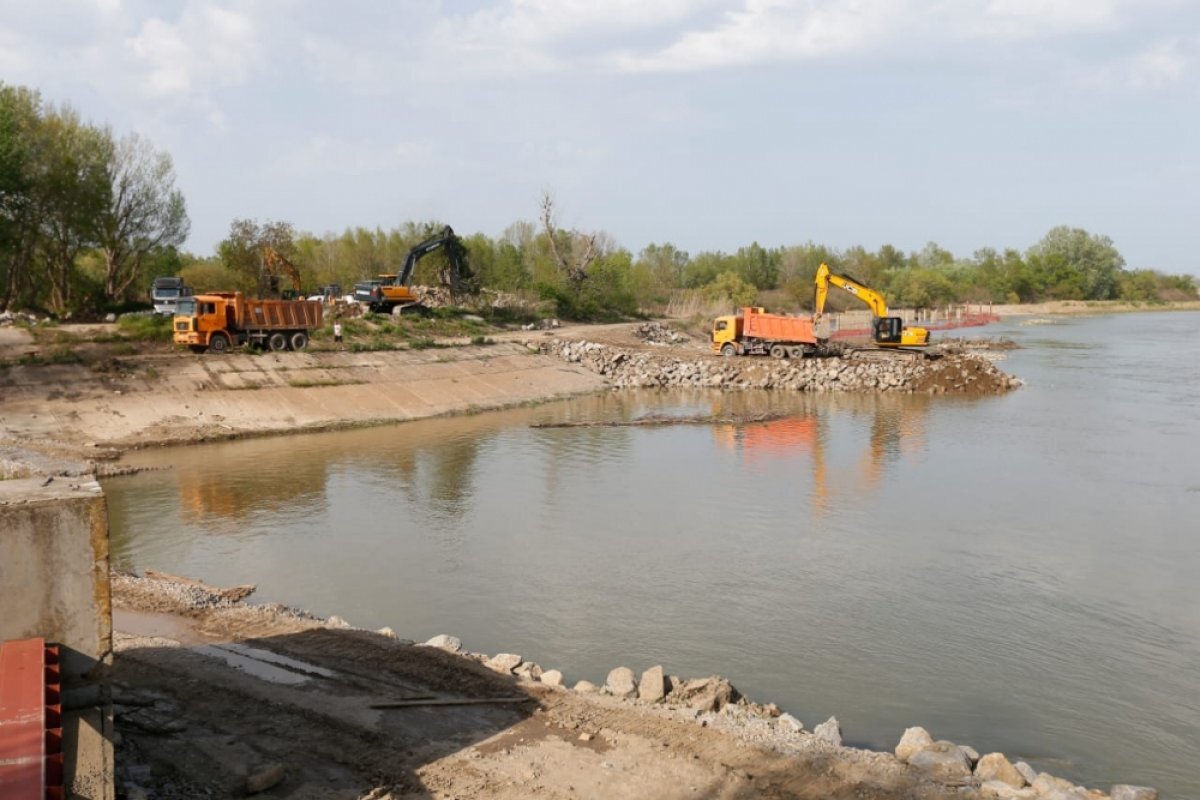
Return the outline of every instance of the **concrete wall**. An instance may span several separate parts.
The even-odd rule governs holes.
[[[69,685],[92,671],[99,664],[111,664],[112,641],[111,602],[108,569],[108,529],[106,503],[99,485],[93,478],[55,478],[45,486],[43,478],[0,481],[0,640],[39,636],[63,646],[62,662],[64,682]]]

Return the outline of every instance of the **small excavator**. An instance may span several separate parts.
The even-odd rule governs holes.
[[[401,270],[394,275],[380,275],[377,279],[355,284],[355,299],[368,305],[371,311],[381,313],[391,313],[396,309],[403,311],[410,308],[420,310],[422,306],[409,287],[413,272],[418,261],[426,255],[444,247],[449,263],[448,275],[442,275],[442,282],[455,288],[463,271],[463,245],[450,226],[445,226],[438,234],[417,244],[408,252]]]
[[[267,297],[289,300],[303,299],[301,288],[301,278],[298,268],[270,245],[263,245],[261,249],[262,253],[262,277],[260,281],[259,294],[261,300]],[[291,282],[291,289],[281,289],[281,279],[285,274]]]
[[[868,305],[873,312],[873,340],[877,346],[891,348],[924,347],[929,345],[929,331],[921,327],[904,327],[902,318],[888,315],[888,307],[881,294],[850,277],[834,274],[825,263],[821,263],[816,274],[816,290],[813,321],[815,326],[819,325],[825,306],[830,284],[843,289]]]

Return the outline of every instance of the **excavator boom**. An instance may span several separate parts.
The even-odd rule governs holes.
[[[409,287],[415,267],[424,256],[440,248],[445,248],[450,265],[449,278],[443,276],[443,280],[456,290],[460,276],[464,271],[462,261],[462,245],[450,226],[445,226],[438,234],[419,243],[408,252],[401,268],[394,276],[380,275],[379,280],[356,284],[355,297],[368,304],[372,311],[386,312],[413,307],[420,309],[420,303]]]
[[[869,306],[874,318],[872,329],[874,342],[881,347],[920,347],[929,345],[929,331],[920,327],[904,327],[901,318],[888,315],[887,303],[881,294],[853,278],[832,273],[827,264],[821,263],[816,274],[816,288],[814,306],[814,324],[819,323],[824,311],[830,285],[842,288]]]
[[[295,299],[301,297],[301,278],[298,268],[270,245],[262,245],[262,257],[263,273],[270,294],[291,294],[286,299]],[[286,275],[290,281],[292,287],[290,292],[280,292],[280,281],[282,275]]]

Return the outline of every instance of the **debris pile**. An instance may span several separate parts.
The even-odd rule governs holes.
[[[814,392],[892,392],[983,395],[1004,393],[1020,386],[1021,381],[999,370],[985,358],[969,353],[950,355],[938,359],[908,358],[901,354],[883,354],[883,358],[861,359],[852,352],[843,356],[779,360],[753,357],[727,358],[706,357],[682,358],[629,350],[589,341],[556,339],[541,345],[542,352],[554,354],[571,363],[578,363],[607,379],[615,387],[645,388],[660,387],[706,387],[728,389],[772,389]]]
[[[637,338],[650,344],[662,345],[679,344],[689,341],[688,337],[681,333],[672,329],[660,322],[651,320],[640,325],[633,331]]]
[[[39,318],[35,315],[30,313],[9,311],[2,311],[0,314],[0,326],[5,326],[17,324],[36,324],[40,322]]]

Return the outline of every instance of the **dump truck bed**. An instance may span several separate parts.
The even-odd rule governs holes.
[[[323,304],[317,301],[255,300],[245,300],[239,307],[240,317],[237,321],[238,327],[243,330],[280,330],[311,329],[320,327],[323,322]]]
[[[790,343],[816,344],[817,340],[815,336],[811,318],[779,315],[759,312],[752,308],[744,308],[743,313],[743,336],[749,338]]]

